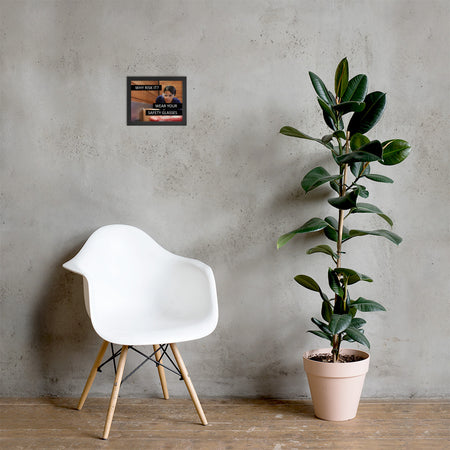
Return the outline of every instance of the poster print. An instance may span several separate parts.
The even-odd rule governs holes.
[[[127,125],[186,125],[186,77],[127,77]]]

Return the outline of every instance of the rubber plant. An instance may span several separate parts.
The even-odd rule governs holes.
[[[332,293],[331,299],[313,278],[307,275],[298,275],[294,278],[300,285],[319,294],[321,301],[321,319],[315,318],[310,319],[318,328],[309,332],[329,341],[332,347],[333,363],[338,361],[342,341],[357,342],[371,348],[363,329],[367,321],[357,316],[357,312],[385,311],[384,307],[378,302],[361,297],[353,299],[350,294],[350,286],[359,282],[373,282],[370,277],[353,269],[343,266],[344,244],[351,239],[368,235],[383,237],[398,245],[403,239],[389,229],[362,230],[346,228],[345,221],[355,214],[376,214],[392,228],[393,222],[380,208],[366,201],[369,196],[368,184],[373,183],[393,183],[392,178],[372,172],[373,165],[393,166],[401,163],[410,153],[410,145],[403,139],[371,140],[367,135],[382,117],[386,102],[386,94],[378,91],[367,93],[368,77],[362,73],[349,79],[348,61],[345,57],[336,68],[334,84],[335,94],[329,91],[322,80],[314,72],[309,74],[326,125],[331,131],[321,138],[314,138],[290,126],[281,127],[280,134],[316,142],[326,150],[337,167],[335,173],[331,174],[323,167],[315,167],[306,174],[301,183],[303,190],[307,193],[327,183],[335,195],[327,201],[336,211],[336,217],[331,215],[322,219],[315,216],[300,227],[280,237],[277,243],[279,249],[298,234],[322,232],[327,239],[335,243],[335,249],[326,244],[316,246],[308,250],[307,254],[323,253],[331,257],[333,267],[328,268],[328,283]]]

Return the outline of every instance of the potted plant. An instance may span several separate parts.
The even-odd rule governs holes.
[[[306,174],[300,184],[306,193],[328,183],[333,195],[327,202],[336,214],[321,218],[315,217],[307,221],[300,227],[278,238],[277,247],[281,247],[298,234],[320,232],[336,245],[334,249],[326,243],[307,250],[307,254],[323,253],[331,259],[332,267],[328,267],[328,283],[332,294],[331,298],[314,279],[304,274],[295,276],[295,281],[305,288],[317,292],[320,299],[320,318],[311,318],[317,329],[308,331],[330,343],[331,348],[306,352],[303,357],[305,370],[307,374],[316,416],[329,420],[348,420],[356,415],[364,379],[369,363],[369,355],[364,351],[340,348],[343,341],[356,342],[370,349],[370,343],[364,332],[365,319],[356,316],[359,312],[386,311],[380,303],[363,297],[351,298],[350,287],[357,282],[373,282],[370,277],[343,264],[344,244],[351,239],[368,235],[383,237],[398,245],[403,240],[389,229],[364,230],[347,228],[344,222],[356,214],[375,214],[392,228],[393,222],[380,208],[367,201],[370,183],[394,183],[390,177],[372,172],[372,165],[379,164],[390,166],[401,163],[410,153],[410,145],[402,139],[372,140],[366,135],[379,121],[385,108],[386,95],[378,91],[367,93],[368,80],[366,75],[360,74],[349,79],[348,61],[345,57],[337,66],[334,83],[335,93],[331,93],[320,78],[313,73],[308,72],[324,117],[324,121],[331,131],[321,138],[314,138],[290,126],[281,127],[280,134],[317,142],[326,150],[336,165],[336,172],[330,173],[323,167],[315,167]],[[356,381],[358,385],[351,385]]]

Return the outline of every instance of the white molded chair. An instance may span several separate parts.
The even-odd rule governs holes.
[[[77,255],[62,266],[67,269],[83,276],[85,305],[95,331],[104,340],[92,368],[78,405],[79,411],[83,406],[109,343],[122,345],[103,435],[103,440],[108,438],[124,370],[127,353],[130,346],[153,345],[155,360],[160,362],[162,345],[169,344],[181,374],[203,425],[208,423],[176,344],[208,336],[216,327],[218,319],[218,308],[216,288],[212,269],[200,261],[175,255],[164,249],[142,230],[128,225],[109,225],[100,228],[92,234]],[[169,398],[163,365],[157,365],[164,397]]]

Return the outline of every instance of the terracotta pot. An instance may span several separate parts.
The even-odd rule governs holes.
[[[331,421],[343,421],[351,419],[356,416],[357,411],[365,377],[368,370],[370,357],[368,353],[362,351],[351,349],[341,349],[341,354],[351,354],[361,356],[366,359],[360,361],[347,363],[328,363],[315,361],[308,359],[311,355],[319,353],[331,353],[331,348],[308,351],[303,356],[303,362],[305,371],[307,375],[315,414],[318,418]]]

